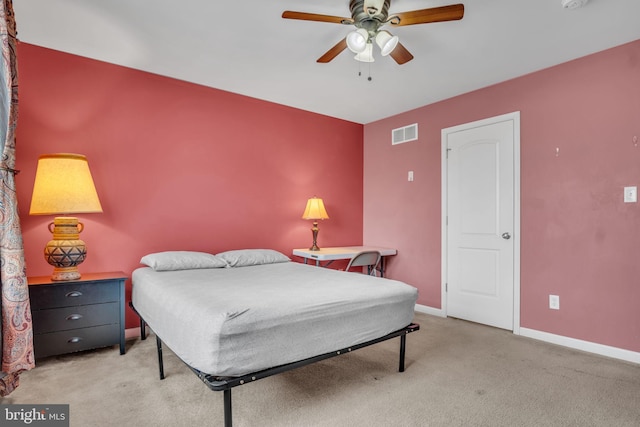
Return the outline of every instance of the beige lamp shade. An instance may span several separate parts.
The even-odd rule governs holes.
[[[33,215],[87,213],[96,213],[103,212],[91,174],[87,160],[85,156],[77,154],[59,153],[61,154],[46,154],[39,157],[29,213]]]
[[[305,210],[302,216],[302,219],[311,220],[324,219],[328,219],[329,217],[326,210],[324,206],[323,200],[321,198],[313,197],[308,200]]]

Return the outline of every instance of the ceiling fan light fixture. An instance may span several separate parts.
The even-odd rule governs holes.
[[[363,28],[359,28],[359,29],[348,34],[346,38],[348,48],[353,52],[358,54],[364,52],[368,44],[368,40],[369,36],[368,31]]]
[[[372,43],[367,43],[364,51],[356,54],[355,56],[355,60],[362,62],[369,62],[367,63],[375,62],[375,60],[373,56],[373,47]]]
[[[380,47],[382,56],[387,56],[395,49],[399,42],[399,38],[390,34],[388,31],[382,30],[377,33],[375,40],[376,40],[376,44]]]

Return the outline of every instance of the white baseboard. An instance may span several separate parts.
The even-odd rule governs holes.
[[[558,335],[527,328],[520,327],[518,334],[522,336],[554,344],[582,351],[588,352],[629,362],[640,364],[640,352],[636,352],[619,348]],[[446,317],[444,310],[422,305],[416,303],[415,312],[423,313],[440,317]]]
[[[443,310],[423,305],[417,304],[415,306],[415,311],[418,312],[422,313],[436,316],[441,317],[445,317]]]
[[[521,327],[519,335],[563,346],[604,356],[640,364],[640,353],[632,351],[600,344],[562,336],[549,333]]]

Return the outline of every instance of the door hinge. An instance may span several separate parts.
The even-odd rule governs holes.
[[[445,292],[448,292],[448,283],[445,283]]]
[[[449,156],[449,152],[453,149],[450,148],[447,148],[446,151],[446,156],[447,160]]]

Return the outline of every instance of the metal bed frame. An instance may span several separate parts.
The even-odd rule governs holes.
[[[220,377],[204,373],[184,362],[198,377],[209,388],[214,391],[223,391],[224,417],[224,427],[232,427],[232,399],[231,392],[232,388],[285,372],[340,355],[400,336],[399,367],[399,372],[405,372],[406,335],[419,330],[421,325],[413,322],[405,327],[379,338],[351,346],[298,361],[274,367],[237,377]],[[160,380],[165,379],[162,352],[162,340],[156,333],[156,340]],[[132,302],[128,303],[140,318],[141,340],[146,340],[146,322],[135,309]]]

